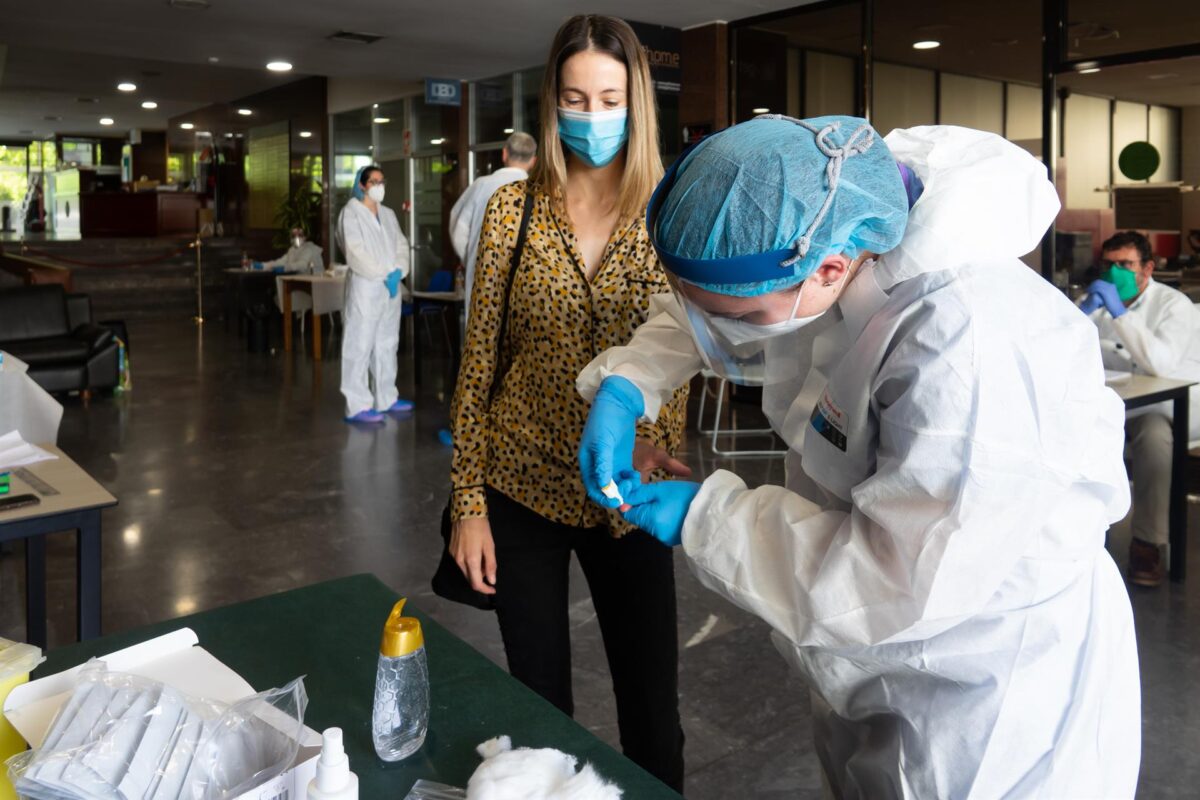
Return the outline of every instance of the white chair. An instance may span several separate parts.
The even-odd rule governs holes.
[[[727,390],[728,381],[710,370],[704,369],[701,374],[703,380],[696,424],[696,431],[702,435],[711,437],[710,444],[712,452],[716,455],[729,458],[750,457],[778,458],[786,455],[787,449],[722,449],[719,445],[720,437],[730,437],[735,439],[742,436],[775,437],[774,431],[770,428],[737,429],[733,428],[723,429],[720,424]],[[717,382],[715,412],[711,428],[705,428],[705,411],[713,380]]]

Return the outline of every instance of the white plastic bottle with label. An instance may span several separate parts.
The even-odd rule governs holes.
[[[350,771],[348,759],[344,751],[342,730],[337,727],[326,729],[322,736],[322,749],[317,765],[317,776],[310,781],[307,790],[307,800],[358,800],[359,795],[357,775]]]
[[[385,624],[379,657],[373,711],[372,727],[374,747],[380,759],[390,762],[402,760],[417,751],[425,741],[429,717],[429,691],[428,668],[422,630],[418,619],[402,615],[406,599],[401,599],[394,607]]]

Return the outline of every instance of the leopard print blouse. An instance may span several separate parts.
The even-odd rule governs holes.
[[[465,347],[451,412],[454,449],[451,472],[453,520],[487,515],[485,485],[496,490],[552,521],[578,527],[608,526],[618,536],[631,528],[614,512],[599,508],[587,499],[580,477],[577,450],[590,405],[576,391],[576,377],[592,359],[608,348],[625,344],[647,317],[651,296],[670,291],[641,216],[620,225],[609,241],[596,275],[590,284],[582,271],[583,260],[570,220],[545,193],[537,191],[522,258],[511,291],[507,333],[499,360],[508,367],[490,404],[488,398],[496,368],[497,343],[506,279],[521,220],[527,181],[502,186],[489,201],[481,233]],[[662,410],[655,424],[640,424],[638,434],[674,454],[680,443],[686,412],[687,389],[683,386]]]

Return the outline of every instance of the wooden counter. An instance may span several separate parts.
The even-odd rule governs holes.
[[[81,237],[152,237],[195,233],[197,229],[197,212],[206,206],[205,197],[193,193],[173,192],[156,192],[124,193],[113,192],[109,193],[86,193],[79,196]]]

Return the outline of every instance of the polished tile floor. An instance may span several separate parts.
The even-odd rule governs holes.
[[[348,574],[371,571],[495,661],[504,662],[492,615],[445,603],[429,593],[428,582],[439,552],[438,517],[445,497],[449,451],[436,440],[448,406],[443,365],[430,363],[422,386],[414,388],[411,359],[401,360],[401,392],[418,400],[417,414],[374,431],[342,424],[336,357],[314,366],[307,353],[252,354],[217,322],[200,332],[185,320],[134,321],[131,332],[134,389],[128,395],[94,400],[88,408],[69,398],[58,443],[122,501],[105,516],[103,625],[111,632]],[[820,782],[810,737],[808,693],[775,653],[765,626],[700,588],[679,560],[682,709],[686,723],[689,798],[819,798]],[[1193,579],[1186,585],[1134,592],[1144,689],[1143,766],[1139,797],[1195,797],[1200,778],[1200,548],[1192,546]],[[578,720],[615,744],[615,721],[598,627],[579,572],[575,571],[572,611]],[[73,543],[69,535],[57,535],[49,547],[52,645],[73,637]],[[0,556],[0,635],[20,639],[23,632],[22,550]],[[734,468],[755,482],[782,482],[780,461],[714,461],[693,434],[687,444],[691,462],[703,475],[721,466]],[[1122,552],[1122,530],[1113,532],[1114,552]],[[1191,506],[1192,530],[1200,532],[1200,517]]]

